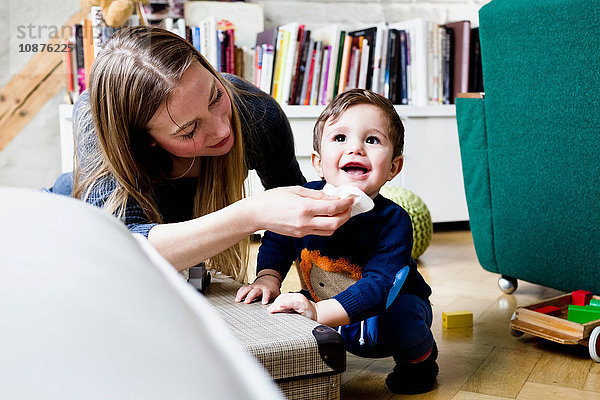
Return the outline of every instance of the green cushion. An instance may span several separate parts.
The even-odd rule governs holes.
[[[380,191],[381,195],[393,201],[407,211],[411,219],[413,227],[413,239],[412,258],[416,259],[423,254],[431,242],[433,230],[433,225],[430,213],[426,205],[422,199],[408,189],[390,185],[385,185]]]
[[[484,112],[489,181],[486,188],[478,188],[477,195],[484,197],[474,201],[468,187],[478,185],[464,174],[475,246],[479,219],[491,218],[491,227],[484,221],[483,233],[490,236],[483,247],[489,254],[479,259],[494,260],[500,273],[563,290],[585,289],[600,294],[600,275],[597,270],[600,259],[600,218],[599,213],[600,189],[600,9],[597,2],[586,0],[494,0],[481,8],[479,15],[485,95]],[[490,205],[484,218],[471,211],[471,204],[484,205],[487,201]],[[484,161],[464,161],[470,157],[482,158],[462,148],[463,165],[478,162],[483,169]],[[460,115],[465,108],[457,103],[459,130],[467,115]],[[474,180],[483,180],[484,171],[476,171]],[[461,134],[461,145],[470,140]]]

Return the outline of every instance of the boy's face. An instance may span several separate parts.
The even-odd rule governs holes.
[[[320,154],[313,152],[312,157],[313,166],[319,175],[329,183],[335,186],[350,185],[359,188],[373,199],[385,183],[393,178],[400,172],[403,162],[402,156],[398,156],[393,159],[393,144],[389,136],[385,116],[379,108],[368,104],[359,104],[350,107],[342,114],[334,124],[330,124],[330,119],[325,123],[321,140]]]

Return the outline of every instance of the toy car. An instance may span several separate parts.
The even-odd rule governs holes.
[[[600,334],[600,319],[585,323],[578,323],[567,320],[568,308],[572,301],[572,295],[569,293],[524,307],[517,308],[510,322],[511,335],[518,337],[527,333],[555,342],[563,344],[588,346],[590,356],[595,362],[600,362],[600,347],[597,339]],[[600,299],[599,295],[591,297],[595,299]],[[543,312],[551,309],[551,314]]]

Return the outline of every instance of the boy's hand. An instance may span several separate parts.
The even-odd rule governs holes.
[[[261,275],[251,284],[242,286],[238,291],[236,295],[235,302],[240,302],[244,299],[244,303],[249,304],[255,299],[262,296],[262,304],[268,304],[269,301],[280,295],[280,287],[281,281],[276,276],[268,275]]]
[[[286,293],[281,295],[266,309],[271,313],[294,311],[306,317],[316,321],[317,319],[317,312],[315,303],[309,300],[303,295],[299,293]]]

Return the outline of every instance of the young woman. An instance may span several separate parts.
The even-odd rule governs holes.
[[[245,276],[245,238],[257,230],[266,229],[289,236],[330,235],[349,218],[352,200],[331,198],[317,191],[294,186],[305,182],[294,156],[293,141],[289,124],[282,111],[273,99],[239,78],[218,74],[188,42],[164,30],[146,27],[120,29],[107,43],[97,57],[92,68],[89,93],[81,96],[74,109],[74,126],[77,148],[72,195],[107,210],[121,218],[131,231],[144,234],[160,253],[180,271],[209,259],[211,267],[241,279]],[[256,169],[267,192],[244,199],[243,182],[249,169]]]

